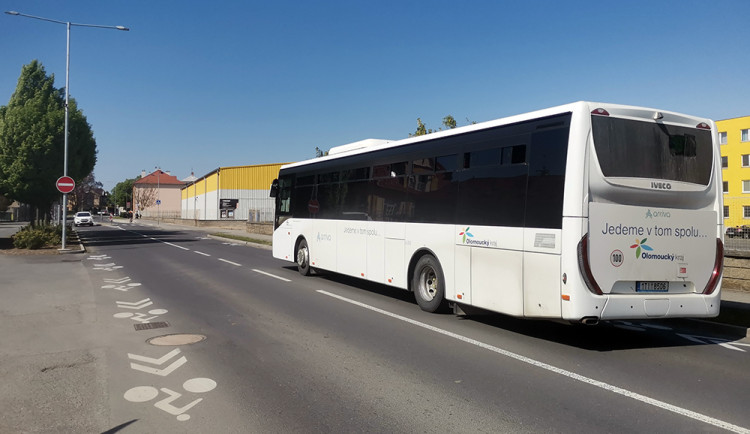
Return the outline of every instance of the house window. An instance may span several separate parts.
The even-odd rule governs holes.
[[[728,181],[723,181],[723,193],[728,193]]]
[[[722,168],[727,168],[728,166],[728,156],[723,156],[721,157],[722,161]]]
[[[719,132],[719,140],[721,145],[727,144],[727,132]]]
[[[750,165],[750,155],[745,154],[747,155],[742,155],[742,167],[749,167]]]
[[[750,193],[750,180],[743,180],[742,183],[742,192],[745,193]]]
[[[741,140],[742,142],[746,142],[750,141],[750,129],[744,129],[742,130],[741,131]]]
[[[729,206],[724,206],[723,209],[724,218],[729,218]]]
[[[744,219],[745,218],[750,218],[750,206],[743,206]]]

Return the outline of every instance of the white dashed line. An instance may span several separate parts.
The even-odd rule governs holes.
[[[750,433],[750,429],[745,428],[686,409],[600,381],[520,355],[476,340],[399,315],[353,300],[322,290],[317,290],[317,292],[340,300],[408,323],[458,340],[496,353],[533,366],[609,391],[674,413],[730,431],[738,433]]]
[[[205,256],[212,256],[209,254],[198,251],[193,251],[197,254],[199,254]]]
[[[190,249],[183,247],[169,242],[161,241],[165,244],[181,249],[186,250],[190,250]]]
[[[291,282],[291,280],[269,273],[257,269],[253,269],[251,270],[255,272],[261,274],[280,280],[287,282]]]
[[[221,258],[216,258],[220,261],[224,262],[237,266],[241,266],[241,264],[237,263]]]

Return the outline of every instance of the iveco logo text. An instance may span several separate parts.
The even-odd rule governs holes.
[[[651,184],[651,188],[656,189],[669,190],[673,189],[670,183],[666,182],[656,182],[652,181]]]

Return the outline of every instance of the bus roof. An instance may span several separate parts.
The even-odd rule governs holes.
[[[625,117],[636,116],[636,113],[653,112],[668,115],[673,119],[683,122],[687,120],[695,121],[694,125],[700,122],[705,122],[712,126],[713,122],[708,119],[685,115],[673,112],[644,107],[585,101],[576,102],[506,117],[419,136],[414,136],[398,140],[367,139],[331,148],[328,155],[284,165],[281,169],[291,168],[370,152],[395,147],[476,131],[499,126],[507,125],[540,118],[578,111],[590,112],[594,109],[602,107],[614,112],[618,117]]]

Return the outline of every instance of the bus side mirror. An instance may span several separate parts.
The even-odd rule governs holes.
[[[278,193],[279,185],[278,179],[274,179],[271,186],[269,196],[273,198],[277,197]]]

